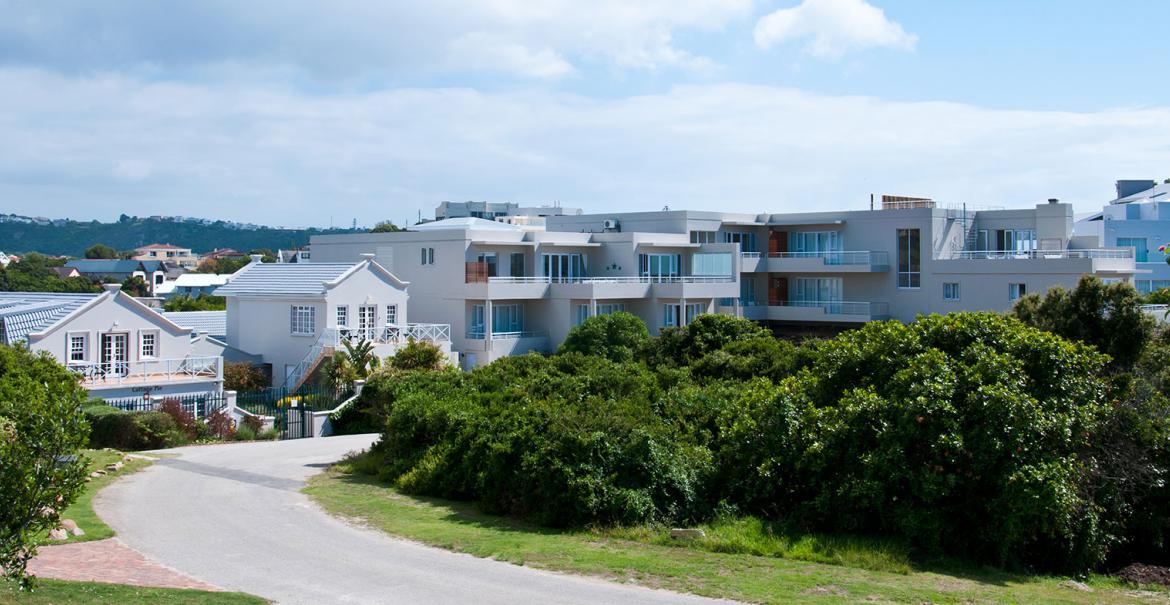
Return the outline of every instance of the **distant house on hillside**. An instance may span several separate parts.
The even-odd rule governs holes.
[[[222,387],[222,358],[216,355],[199,355],[193,346],[192,329],[178,325],[120,290],[120,284],[107,284],[101,294],[0,292],[0,343],[12,345],[23,340],[31,350],[47,352],[80,376],[82,385],[94,395],[103,398],[120,398],[220,391]]]
[[[152,293],[168,279],[173,279],[184,273],[183,269],[177,265],[160,261],[118,260],[98,259],[68,260],[64,267],[76,270],[80,275],[96,281],[108,278],[121,282],[133,276],[137,276],[143,279],[148,285]]]
[[[230,248],[219,248],[203,255],[203,259],[210,259],[217,260],[225,258],[236,258],[246,256],[245,254],[234,249]]]
[[[291,250],[277,250],[277,263],[305,263],[310,262],[311,255],[308,247]]]
[[[195,268],[200,258],[193,253],[192,249],[168,244],[149,244],[135,249],[133,260],[148,261],[164,261],[174,263],[187,268]]]
[[[53,267],[49,269],[60,279],[67,279],[75,277],[80,277],[81,275],[76,268],[68,267]]]

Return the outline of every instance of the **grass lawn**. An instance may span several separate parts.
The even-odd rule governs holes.
[[[1066,578],[1018,576],[987,568],[921,569],[913,564],[904,550],[886,542],[812,536],[776,537],[770,544],[758,538],[758,529],[737,522],[707,527],[708,539],[685,545],[672,544],[664,529],[647,528],[566,532],[531,526],[514,520],[482,514],[471,504],[407,496],[367,476],[349,473],[344,464],[311,479],[305,492],[327,511],[394,535],[443,548],[538,568],[589,575],[660,588],[759,603],[844,602],[903,603],[1170,603],[1170,591],[1129,589],[1104,576],[1086,579],[1092,593],[1062,585]]]
[[[11,583],[0,583],[0,605],[60,605],[64,604],[79,605],[99,604],[144,605],[164,604],[169,605],[254,605],[268,603],[264,599],[240,593],[207,592],[194,590],[147,588],[122,585],[84,582],[74,582],[43,579],[37,581],[37,590],[32,593],[19,593]]]
[[[76,501],[60,514],[60,519],[73,519],[86,534],[78,537],[71,536],[66,542],[49,541],[47,531],[38,543],[44,545],[81,542],[105,539],[113,537],[115,532],[98,517],[93,509],[92,502],[97,492],[118,478],[145,468],[152,463],[148,460],[132,458],[118,472],[109,472],[105,475],[93,479],[87,483]],[[120,461],[124,456],[123,452],[104,450],[86,450],[81,453],[89,462],[89,471],[104,470],[107,465]]]

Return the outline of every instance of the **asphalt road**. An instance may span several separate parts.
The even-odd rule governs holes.
[[[96,510],[126,544],[156,561],[221,588],[246,592],[284,603],[364,603],[588,604],[716,603],[707,599],[531,569],[428,547],[346,524],[322,512],[301,492],[304,480],[351,451],[363,449],[373,442],[374,436],[347,436],[262,443],[188,447],[172,450],[178,457],[161,460],[147,469],[120,480],[101,492],[95,504]]]

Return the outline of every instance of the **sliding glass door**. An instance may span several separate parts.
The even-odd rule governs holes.
[[[652,281],[666,281],[680,275],[681,254],[661,253],[639,254],[639,275]]]
[[[542,254],[542,262],[545,276],[549,277],[552,282],[574,282],[586,277],[586,257],[580,253],[553,253],[551,254]]]

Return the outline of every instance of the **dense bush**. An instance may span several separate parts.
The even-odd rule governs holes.
[[[268,388],[270,384],[270,380],[267,374],[259,368],[249,363],[243,362],[225,362],[223,370],[224,376],[224,389],[242,392],[258,391]]]
[[[1164,362],[1170,353],[1144,352],[1132,376],[1107,367],[1110,358],[1090,347],[994,313],[964,313],[922,318],[917,323],[875,322],[832,339],[798,346],[775,341],[752,322],[706,316],[642,345],[633,360],[600,346],[592,356],[566,350],[548,359],[535,355],[505,358],[466,374],[452,370],[374,373],[359,402],[383,437],[373,452],[381,477],[414,493],[477,501],[486,511],[519,515],[553,526],[655,522],[684,523],[739,512],[815,531],[893,536],[924,552],[952,554],[1005,565],[1078,572],[1134,557],[1165,558],[1164,536],[1170,535],[1170,499],[1164,475],[1170,470],[1170,406],[1160,390],[1170,379]]]
[[[96,449],[105,448],[129,450],[158,449],[172,447],[186,443],[191,439],[179,426],[171,415],[163,411],[137,412],[128,412],[104,404],[85,406],[83,414],[90,424],[89,447]]]
[[[88,430],[82,411],[86,397],[75,376],[46,353],[33,353],[23,347],[0,346],[0,574],[27,587],[26,564],[36,553],[36,538],[59,523],[59,512],[72,503],[83,485],[86,462],[83,457],[67,458],[76,455],[86,442]]]
[[[624,311],[610,314],[589,317],[571,331],[558,350],[562,353],[578,353],[604,357],[616,362],[629,362],[650,340],[649,333],[644,322],[636,316]]]

